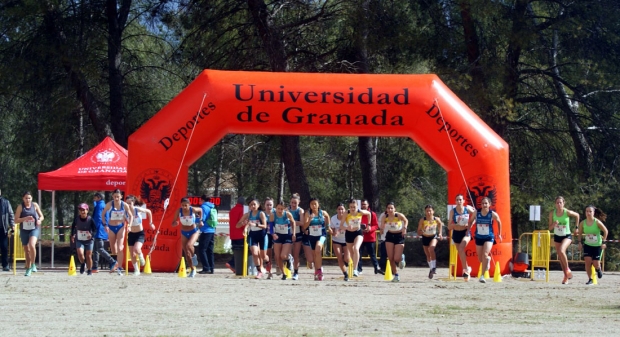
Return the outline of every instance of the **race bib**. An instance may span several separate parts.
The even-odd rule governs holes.
[[[398,221],[400,222],[388,222],[387,225],[389,231],[398,231],[402,230],[402,222]]]
[[[85,231],[79,230],[77,232],[77,239],[81,241],[86,241],[91,239],[91,234],[89,231]]]
[[[190,226],[194,225],[194,217],[192,216],[181,216],[180,219],[181,224],[184,226]]]
[[[424,227],[424,234],[429,235],[434,235],[436,234],[436,230],[437,228],[436,224],[432,224],[434,225],[428,225]]]
[[[318,225],[312,225],[314,226],[310,226],[310,232],[309,230],[310,235],[315,236],[322,236],[322,226]]]
[[[361,218],[354,218],[350,220],[350,225],[351,229],[356,230],[360,229],[361,225]]]
[[[259,227],[258,226],[259,222],[255,220],[251,220],[249,226],[251,231],[261,231],[264,229]]]
[[[33,221],[26,221],[22,222],[24,231],[25,230],[34,230],[36,227],[36,223],[33,219]]]
[[[339,229],[338,235],[337,235],[334,237],[340,241],[344,240],[345,238],[345,231],[346,230],[342,229],[340,231]]]
[[[481,235],[489,235],[490,233],[489,229],[489,225],[487,224],[477,224],[477,233]]]
[[[118,211],[111,211],[110,218],[111,221],[120,221],[124,220],[124,218],[125,212],[122,210]]]
[[[289,228],[287,224],[276,224],[276,233],[281,234],[288,234],[288,232]]]
[[[458,215],[457,218],[456,225],[461,226],[468,226],[469,218],[469,214],[461,214],[463,215]]]
[[[589,244],[598,244],[598,235],[592,234],[586,234],[585,238],[585,242]]]
[[[560,236],[566,236],[566,226],[562,225],[557,225],[554,230],[554,234]]]

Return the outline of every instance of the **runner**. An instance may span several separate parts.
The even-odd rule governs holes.
[[[274,226],[274,222],[270,221],[271,215],[275,214],[274,204],[274,200],[270,197],[266,197],[264,204],[265,208],[265,212],[268,228],[267,243],[267,247],[266,251],[264,255],[264,262],[265,268],[267,272],[267,279],[272,279],[273,277],[271,272],[272,268],[271,258],[272,259],[273,242]]]
[[[341,220],[346,212],[343,203],[338,203],[336,214],[332,216],[330,222],[330,226],[332,230],[332,250],[337,258],[339,266],[344,275],[344,281],[348,281],[348,277],[347,264],[350,259],[350,255],[346,247],[345,234],[346,230],[341,225]]]
[[[482,209],[478,212],[475,212],[475,216],[469,218],[469,228],[470,230],[475,219],[476,225],[475,239],[476,247],[476,252],[479,260],[482,266],[481,276],[480,277],[479,282],[486,283],[484,276],[485,272],[490,269],[491,258],[490,253],[492,246],[496,243],[493,226],[493,219],[498,223],[498,238],[500,243],[502,242],[502,238],[501,234],[502,230],[502,225],[498,214],[490,209],[491,201],[489,197],[484,197],[481,202]]]
[[[313,197],[310,201],[310,210],[305,214],[305,218],[303,231],[308,233],[307,246],[304,242],[304,246],[312,250],[314,266],[315,269],[314,280],[323,281],[322,262],[322,257],[327,231],[331,233],[331,229],[329,226],[330,222],[330,218],[327,212],[320,209],[319,199]]]
[[[302,245],[303,235],[301,229],[303,224],[301,220],[304,218],[304,210],[299,206],[300,202],[300,197],[298,193],[294,193],[291,198],[289,205],[289,211],[292,215],[296,222],[295,230],[295,234],[292,238],[293,244],[293,255],[294,265],[291,267],[294,269],[293,276],[293,280],[298,280],[298,270],[300,266],[300,254]],[[313,258],[306,255],[306,259]]]
[[[253,199],[249,204],[249,212],[243,215],[243,216],[236,226],[238,228],[245,227],[245,233],[249,230],[248,239],[248,244],[257,270],[256,279],[262,278],[263,272],[263,260],[265,256],[267,244],[266,230],[267,226],[265,213],[260,210],[260,203],[257,199]]]
[[[579,214],[573,211],[564,208],[565,201],[562,196],[558,196],[555,200],[555,210],[549,213],[549,230],[554,232],[554,242],[559,262],[560,260],[561,267],[564,273],[564,278],[561,284],[567,284],[569,279],[572,279],[573,275],[568,265],[566,250],[572,241],[570,226],[570,217],[575,218],[575,224],[579,225]]]
[[[451,230],[452,241],[456,246],[463,270],[462,275],[465,281],[469,281],[471,272],[471,268],[467,262],[467,256],[465,252],[466,245],[471,241],[471,234],[468,228],[469,218],[470,220],[470,214],[476,213],[473,207],[464,205],[464,198],[462,194],[458,194],[456,197],[456,207],[451,210],[449,214],[449,219],[448,230]]]
[[[110,249],[112,258],[120,264],[117,270],[119,274],[122,270],[121,266],[124,259],[119,260],[118,255],[123,255],[125,232],[125,218],[129,223],[133,223],[133,216],[134,212],[132,207],[122,200],[121,190],[117,189],[112,194],[113,200],[107,203],[101,214],[102,222],[105,218],[107,221]],[[108,217],[106,217],[106,212],[110,211]],[[111,267],[110,272],[115,271]]]
[[[193,278],[196,274],[196,267],[193,262],[194,252],[194,246],[199,236],[199,230],[196,225],[203,226],[202,215],[202,209],[199,207],[192,207],[188,198],[181,198],[181,207],[176,215],[172,225],[174,227],[181,223],[181,235],[182,245],[185,255],[185,260],[191,270],[188,277]]]
[[[72,224],[71,231],[71,242],[75,244],[78,257],[81,265],[80,270],[80,274],[84,274],[85,268],[87,266],[87,275],[92,275],[92,255],[94,244],[93,236],[97,231],[97,226],[93,218],[88,215],[89,206],[85,203],[81,203],[78,207],[79,213],[78,217],[75,218]]]
[[[134,210],[134,219],[129,228],[128,239],[128,245],[130,248],[130,254],[132,263],[134,270],[134,275],[140,275],[140,266],[145,266],[145,260],[141,249],[145,240],[145,235],[142,222],[145,216],[150,226],[151,230],[156,230],[152,220],[152,212],[148,209],[142,206],[136,206],[137,204],[142,205],[144,204],[140,198],[132,195],[130,195],[126,197],[126,201]],[[138,264],[137,257],[139,260],[139,266]]]
[[[296,223],[291,213],[285,210],[286,206],[283,200],[280,200],[276,206],[275,212],[270,215],[269,222],[274,223],[274,232],[272,235],[277,266],[282,273],[282,281],[287,279],[286,273],[284,273],[284,261],[288,259],[291,255],[292,245],[292,237],[295,230]]]
[[[425,217],[419,220],[419,222],[417,230],[418,234],[422,236],[423,249],[430,269],[428,276],[431,280],[436,272],[436,257],[435,250],[438,240],[441,240],[443,224],[439,217],[434,217],[434,208],[431,204],[425,206]]]
[[[391,268],[394,272],[394,277],[392,282],[399,282],[400,278],[396,267],[397,265],[401,266],[401,262],[403,255],[405,238],[406,236],[408,224],[408,219],[401,213],[396,213],[394,202],[389,202],[386,207],[386,214],[382,219],[380,227],[382,235],[385,235],[385,247]]]
[[[586,218],[579,224],[578,236],[579,248],[583,253],[585,264],[586,273],[589,279],[586,285],[590,285],[593,284],[592,275],[592,264],[595,267],[597,275],[599,279],[603,277],[602,269],[599,261],[603,251],[606,247],[606,245],[602,243],[607,240],[608,231],[606,227],[603,223],[606,219],[606,214],[592,205],[588,205],[585,210]],[[581,240],[582,234],[585,236],[585,241],[583,245]],[[601,237],[601,230],[603,234]]]
[[[23,194],[22,200],[24,201],[16,207],[14,223],[21,223],[20,232],[20,239],[24,250],[26,262],[26,269],[25,276],[30,276],[32,272],[37,272],[35,261],[36,261],[36,245],[41,229],[41,224],[44,217],[38,204],[32,201],[32,194],[28,191]]]
[[[361,228],[362,217],[365,216],[368,218],[368,222],[370,222],[371,214],[370,212],[364,210],[358,209],[356,200],[352,198],[348,202],[348,211],[341,219],[341,225],[346,229],[345,236],[346,245],[354,266],[357,266],[359,262],[359,249],[363,240],[363,234]],[[358,277],[359,275],[357,268],[354,268],[353,276]]]

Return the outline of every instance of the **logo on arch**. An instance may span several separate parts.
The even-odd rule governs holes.
[[[106,149],[97,152],[91,156],[90,160],[94,163],[97,164],[110,164],[115,163],[119,161],[121,157],[119,153],[116,151],[112,149]]]
[[[491,210],[497,210],[497,186],[493,177],[486,175],[479,175],[467,179],[467,184],[463,184],[459,192],[461,194],[465,196],[466,204],[472,206],[479,210],[481,209],[481,202],[484,197],[487,197],[491,199]]]
[[[138,190],[141,197],[151,211],[154,218],[160,219],[164,211],[164,205],[167,199],[175,200],[177,199],[172,197],[172,184],[174,180],[173,174],[165,170],[156,168],[143,171],[139,176],[139,178],[134,186],[134,190]]]

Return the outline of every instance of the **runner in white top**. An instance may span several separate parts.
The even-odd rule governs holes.
[[[338,204],[336,214],[331,217],[330,227],[332,228],[333,233],[331,237],[332,239],[332,250],[337,258],[339,266],[344,275],[344,280],[348,282],[348,277],[347,268],[345,262],[350,260],[350,256],[349,252],[346,248],[345,233],[346,230],[341,226],[340,218],[342,218],[346,212],[344,205],[342,203]]]
[[[468,227],[470,215],[475,213],[476,211],[473,206],[464,205],[464,197],[461,193],[456,196],[456,207],[450,210],[448,218],[449,219],[448,228],[451,232],[451,239],[457,249],[462,268],[462,275],[465,281],[469,281],[471,271],[471,267],[468,266],[466,253],[464,252],[467,245],[471,240],[471,234]]]
[[[122,200],[122,192],[117,188],[112,195],[113,200],[107,203],[103,210],[102,209],[101,217],[108,231],[110,248],[111,254],[116,261],[123,265],[125,258],[120,259],[116,256],[123,254],[125,235],[125,221],[130,224],[133,223],[134,213],[133,207]],[[109,210],[109,221],[105,224],[106,214]],[[123,269],[119,267],[118,269],[119,273]]]
[[[292,237],[293,249],[293,253],[294,265],[290,267],[292,267],[294,271],[293,274],[293,280],[298,280],[298,271],[300,264],[300,254],[302,246],[302,239],[303,235],[301,229],[303,224],[304,214],[304,210],[299,206],[300,202],[300,197],[298,193],[294,193],[290,200],[289,207],[288,211],[292,214],[296,222],[295,230],[296,230]]]
[[[150,230],[156,230],[152,220],[152,212],[145,207],[140,206],[136,206],[136,204],[142,204],[142,200],[138,197],[131,195],[126,197],[127,203],[134,208],[134,221],[129,225],[128,241],[128,245],[130,248],[130,254],[132,263],[134,270],[134,275],[140,275],[140,266],[145,266],[145,260],[141,249],[145,240],[145,234],[142,222],[145,217],[148,221]],[[139,265],[137,264],[139,259]]]

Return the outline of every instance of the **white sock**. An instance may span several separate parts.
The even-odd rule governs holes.
[[[431,268],[436,268],[436,260],[432,260],[431,263],[432,264]]]
[[[432,268],[432,261],[427,261],[427,262],[429,266],[429,268]]]

